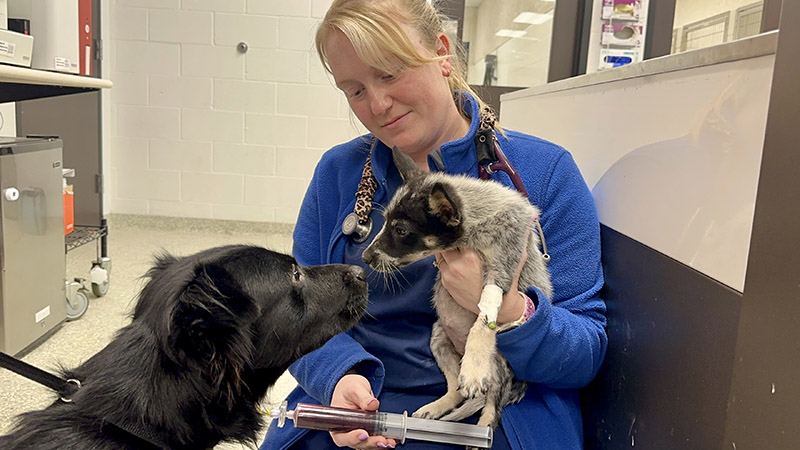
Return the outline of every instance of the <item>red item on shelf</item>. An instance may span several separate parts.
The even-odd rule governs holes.
[[[74,194],[72,190],[70,185],[67,189],[66,187],[63,192],[64,223],[64,234],[66,235],[70,233],[74,230]]]

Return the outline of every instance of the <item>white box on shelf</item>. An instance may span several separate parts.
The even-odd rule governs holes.
[[[76,0],[31,0],[31,34],[35,39],[31,67],[37,69],[79,74],[79,71],[78,1]]]
[[[32,58],[32,53],[34,38],[29,35],[0,29],[0,63],[26,67],[31,67]]]

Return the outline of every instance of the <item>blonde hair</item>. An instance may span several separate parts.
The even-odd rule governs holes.
[[[389,74],[398,74],[407,69],[450,57],[452,70],[447,82],[452,92],[462,91],[471,94],[478,102],[478,111],[482,111],[486,104],[470,87],[466,80],[466,67],[461,58],[462,51],[456,39],[451,39],[451,54],[447,56],[429,58],[421,55],[403,29],[402,24],[410,26],[418,31],[425,46],[435,52],[439,43],[439,33],[444,33],[442,16],[434,6],[426,0],[334,0],[316,32],[315,41],[317,51],[321,61],[326,70],[331,73],[326,45],[331,31],[340,30],[351,42],[359,58],[367,64]],[[454,95],[454,100],[461,114],[467,117],[467,113],[463,107],[463,95]]]

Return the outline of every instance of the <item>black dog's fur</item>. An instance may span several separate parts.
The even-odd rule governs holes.
[[[317,348],[334,335],[353,326],[366,311],[367,291],[363,270],[355,266],[333,265],[301,268],[292,257],[257,247],[240,245],[213,248],[187,257],[160,256],[147,274],[149,280],[139,296],[131,324],[121,329],[111,343],[75,370],[67,370],[62,376],[79,380],[82,385],[70,403],[58,400],[45,409],[23,414],[12,433],[0,438],[1,449],[96,449],[139,449],[152,447],[123,430],[141,430],[146,439],[172,449],[208,449],[223,441],[255,442],[255,433],[263,424],[254,406],[294,360]]]

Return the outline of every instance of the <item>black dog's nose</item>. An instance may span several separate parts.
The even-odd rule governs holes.
[[[364,269],[358,266],[350,266],[349,270],[345,272],[343,276],[344,282],[348,285],[355,283],[357,281],[364,282],[366,281],[366,277]]]

